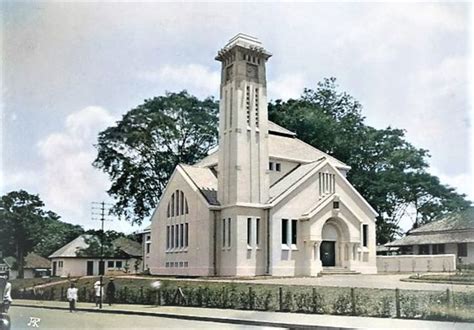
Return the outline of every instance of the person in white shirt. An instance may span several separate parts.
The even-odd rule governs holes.
[[[4,291],[3,304],[4,302],[4,312],[7,313],[12,302],[13,301],[11,295],[11,284],[12,283],[8,282],[9,277],[7,275],[6,278],[6,285]]]
[[[100,285],[100,281],[96,281],[94,284],[95,296],[96,307],[99,306],[99,303],[101,299],[101,297],[104,297],[104,291],[103,286]]]
[[[78,299],[78,289],[76,288],[74,283],[71,283],[70,286],[67,291],[67,298],[69,302],[69,306],[70,312],[71,312],[75,311],[76,305],[76,303]]]

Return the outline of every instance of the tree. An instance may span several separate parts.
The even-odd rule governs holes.
[[[461,210],[472,204],[453,189],[441,184],[437,178],[427,173],[428,166],[426,159],[429,155],[427,150],[416,148],[405,140],[405,131],[389,127],[384,129],[376,129],[365,124],[365,119],[361,114],[361,105],[350,94],[338,92],[335,78],[330,78],[318,83],[316,90],[305,89],[301,97],[284,102],[278,100],[269,104],[269,116],[272,121],[296,132],[299,138],[351,166],[348,176],[349,180],[362,195],[379,213],[377,220],[377,239],[379,243],[384,243],[393,239],[395,235],[400,234],[399,222],[410,207],[415,209],[414,226],[432,220],[437,214]]]
[[[109,175],[112,184],[107,193],[117,201],[112,210],[115,215],[122,216],[133,223],[141,223],[144,217],[147,217],[156,206],[169,178],[178,163],[192,164],[206,155],[210,149],[216,145],[217,139],[217,123],[218,103],[211,98],[202,101],[184,91],[177,93],[166,93],[166,95],[146,100],[142,104],[126,113],[120,121],[99,134],[98,142],[96,146],[98,153],[93,165]]]
[[[24,272],[24,258],[42,239],[45,232],[45,224],[59,217],[54,212],[43,210],[44,204],[40,199],[38,195],[33,195],[23,190],[9,192],[0,199],[0,210],[1,214],[0,221],[0,248],[6,254],[14,255],[17,260],[19,278],[23,278]]]
[[[127,236],[123,233],[112,230],[104,231],[104,233],[100,230],[89,230],[84,233],[88,235],[85,239],[85,243],[87,243],[88,247],[81,249],[77,252],[77,256],[86,257],[100,257],[102,252],[103,252],[102,257],[116,257],[119,253],[117,246],[113,244],[115,240],[122,237],[126,237]],[[103,251],[101,245],[103,242]]]
[[[39,242],[34,246],[33,251],[38,254],[46,258],[58,249],[74,239],[80,235],[83,234],[84,230],[81,225],[75,225],[63,222],[59,220],[59,216],[50,213],[50,217],[43,222],[42,226],[43,234]]]

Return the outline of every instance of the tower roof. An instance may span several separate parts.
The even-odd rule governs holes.
[[[238,47],[250,50],[254,52],[259,53],[267,59],[273,55],[264,49],[261,42],[258,38],[242,33],[238,33],[237,35],[230,39],[226,45],[219,51],[215,59],[220,60],[232,49]]]

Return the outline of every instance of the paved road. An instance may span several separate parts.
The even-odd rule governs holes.
[[[403,278],[408,278],[411,274],[406,274],[370,275],[360,274],[358,275],[334,275],[318,277],[304,277],[282,278],[260,278],[245,280],[235,280],[231,281],[223,279],[218,281],[231,282],[290,285],[302,285],[321,286],[344,287],[374,288],[387,289],[393,289],[397,288],[405,290],[423,290],[444,291],[448,288],[453,291],[460,292],[474,292],[474,285],[445,284],[412,282],[404,282],[399,280]]]
[[[83,330],[88,329],[159,329],[167,328],[186,329],[262,329],[262,327],[245,326],[234,324],[227,324],[208,322],[184,320],[156,317],[131,315],[105,314],[85,312],[81,312],[71,313],[67,311],[12,306],[9,313],[12,320],[13,330],[24,329],[60,329],[64,330],[77,329]],[[30,322],[32,317],[40,319],[36,327]]]

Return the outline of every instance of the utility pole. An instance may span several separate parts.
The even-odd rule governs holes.
[[[104,229],[104,221],[110,220],[112,219],[106,219],[106,208],[109,208],[111,204],[108,204],[103,201],[99,203],[97,202],[92,202],[92,219],[101,221],[101,232],[100,239],[101,245],[100,250],[99,273],[100,288],[99,289],[99,309],[102,309],[103,291],[103,276],[105,272],[104,255],[104,238],[105,234]]]

